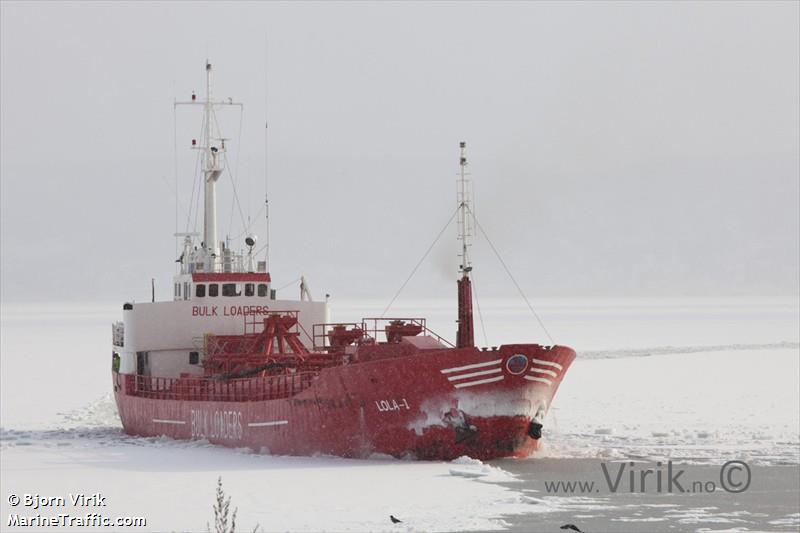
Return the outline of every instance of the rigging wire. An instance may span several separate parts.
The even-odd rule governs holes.
[[[237,205],[243,227],[247,227],[247,223],[245,222],[245,218],[242,210],[240,201],[239,201],[237,189],[231,173],[230,169],[228,165],[226,165],[226,169],[231,180],[232,187],[236,204]],[[227,155],[226,157],[226,163],[227,161]]]
[[[488,337],[486,333],[485,323],[482,315],[482,311],[480,305],[477,290],[477,285],[475,278],[474,271],[471,272],[472,280],[472,290],[474,294],[475,298],[476,309],[477,309],[485,346],[489,345],[488,341]],[[472,210],[468,213],[472,216],[472,227],[475,228],[475,221],[474,210]],[[474,196],[472,199],[473,207],[475,204]],[[472,194],[469,195],[473,196]]]
[[[177,221],[179,209],[185,214],[189,213],[182,202],[180,202],[178,195],[177,190],[173,188],[173,184],[170,183],[166,176],[160,175],[163,181],[171,193],[175,195],[176,209],[176,219]],[[176,226],[176,240],[177,238],[178,229]]]
[[[265,125],[264,136],[264,205],[265,211],[266,241],[265,262],[268,270],[270,267],[270,223],[269,200],[268,157],[268,136],[269,132],[268,127],[269,108],[268,75],[268,61],[269,57],[268,38],[266,32],[264,36],[264,114]],[[255,220],[259,216],[256,215]]]
[[[235,240],[240,238],[251,231],[251,230],[256,223],[262,212],[264,212],[266,207],[267,206],[263,205],[256,213],[252,218],[252,219],[248,216],[249,221],[247,227],[243,229],[243,231],[231,239]],[[263,248],[258,250],[260,252]]]
[[[255,254],[252,254],[256,256],[266,249],[268,245],[266,244],[253,253]]]
[[[243,227],[247,227],[239,198],[233,173],[229,164],[229,158],[226,150],[225,155],[225,169],[231,182],[234,195],[233,199],[238,209]],[[217,133],[221,135],[221,129],[215,112],[212,108],[211,115],[212,117],[217,129]],[[243,117],[243,106],[240,106],[240,113],[239,136],[241,139],[241,133]],[[241,146],[241,141],[237,147],[237,154],[236,169],[238,174],[238,164],[239,166],[238,156]],[[232,226],[233,212],[233,205],[231,211],[231,221],[228,227]]]
[[[179,229],[179,204],[180,200],[178,192],[178,166],[177,143],[177,105],[173,104],[173,154],[174,186],[175,200],[175,255],[177,255],[179,248],[179,239],[178,235]],[[173,79],[173,96],[176,92],[175,83]],[[179,267],[176,264],[176,274]]]
[[[195,198],[195,207],[193,228],[196,233],[198,230],[198,221],[200,209],[200,203],[202,195],[201,192],[205,183],[205,177],[200,170],[200,162],[202,158],[202,153],[198,151],[195,173],[197,176],[196,182],[198,186],[197,194]],[[205,243],[207,247],[210,244]]]
[[[232,187],[234,195],[236,205],[237,205],[243,227],[248,227],[242,210],[240,201],[239,201],[237,189],[231,172],[227,164],[226,169],[231,180]],[[227,163],[227,156],[226,161]]]
[[[477,284],[475,281],[474,271],[471,272],[472,282],[472,291],[474,295],[475,299],[476,306],[478,313],[479,320],[484,340],[484,345],[487,346],[489,345],[484,322],[476,288]]]
[[[174,132],[174,161],[176,185],[176,195],[177,193],[177,186],[179,170],[179,167],[177,151],[177,119],[176,114],[177,108],[177,104],[173,106]],[[195,190],[197,185],[197,180],[193,180],[192,185],[192,191],[188,205],[189,209],[188,210],[184,210],[186,214],[186,221],[185,232],[188,233],[190,225],[192,208],[194,201]],[[195,168],[193,176],[196,176],[198,172],[200,152],[198,152],[196,156]]]
[[[554,340],[545,326],[543,322],[531,304],[498,251],[477,219],[474,213],[467,207],[473,217],[475,224],[483,235],[492,250],[505,270],[507,274],[517,289],[520,295],[527,305],[551,343],[555,344]]]
[[[240,106],[239,123],[237,142],[237,150],[235,162],[235,171],[229,171],[229,175],[235,192],[235,177],[239,177],[240,163],[240,157],[242,141],[243,106]],[[234,204],[238,204],[238,197],[234,195],[232,198],[228,228],[229,232],[233,226]],[[214,120],[218,130],[221,131],[215,112],[214,114]],[[226,166],[227,168],[228,157],[226,151]],[[241,204],[239,207],[240,213],[242,212]],[[243,227],[246,226],[243,219]]]
[[[459,212],[460,206],[455,209],[455,210],[447,222],[438,234],[409,275],[397,291],[382,313],[380,317],[383,318],[399,295],[414,275],[420,266],[429,254],[446,230],[450,225],[458,212]]]
[[[192,204],[194,204],[195,214],[193,228],[196,232],[198,223],[197,221],[199,212],[199,201],[200,195],[198,186],[203,180],[203,176],[199,171],[201,155],[201,151],[199,149],[197,152],[195,164],[194,175],[196,178],[193,183],[192,192],[190,199],[189,206],[190,207],[189,216],[187,216],[186,231],[188,234],[190,226]],[[201,121],[201,131],[205,130],[205,115]],[[197,194],[195,198],[196,188],[197,190]]]
[[[299,277],[294,280],[276,289],[276,292],[287,288],[296,283],[301,281],[301,277]]]

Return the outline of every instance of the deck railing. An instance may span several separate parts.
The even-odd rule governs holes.
[[[124,374],[126,394],[153,399],[200,401],[261,401],[286,398],[291,397],[310,387],[318,373],[313,371],[275,376],[259,377],[224,380],[205,377],[191,377],[171,378]]]
[[[314,324],[311,337],[315,350],[327,350],[330,346],[329,333],[337,326],[343,326],[350,330],[357,328],[364,332],[360,342],[386,342],[386,327],[393,322],[401,322],[407,326],[418,326],[423,334],[431,336],[445,346],[452,348],[456,347],[451,342],[429,329],[425,318],[408,318],[382,317],[380,318],[363,318],[359,324],[354,322],[348,323],[328,323]]]
[[[406,325],[413,326],[417,326],[421,328],[422,332],[434,338],[444,345],[454,349],[455,345],[443,337],[428,328],[426,319],[422,318],[376,317],[362,318],[362,327],[367,334],[376,339],[381,335],[385,336],[385,332],[386,326],[393,322],[398,321],[402,322]]]

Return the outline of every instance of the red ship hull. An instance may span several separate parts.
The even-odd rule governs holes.
[[[464,455],[481,459],[528,455],[538,447],[538,428],[576,352],[563,346],[545,347],[532,344],[517,344],[484,351],[473,348],[434,350],[323,369],[300,391],[279,399],[259,399],[259,394],[245,394],[253,389],[244,388],[240,401],[195,400],[191,395],[167,388],[141,387],[145,377],[126,374],[113,374],[116,401],[125,432],[137,436],[166,436],[177,439],[205,439],[212,443],[282,455],[328,454],[346,457],[368,457],[375,454],[445,461]]]

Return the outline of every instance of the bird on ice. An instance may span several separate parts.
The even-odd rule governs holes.
[[[390,515],[390,518],[391,522],[395,524],[403,522],[401,520],[397,518],[392,515]]]

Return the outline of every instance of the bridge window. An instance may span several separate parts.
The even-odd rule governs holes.
[[[258,296],[261,297],[267,297],[268,295],[268,286],[265,284],[258,284]]]
[[[208,296],[213,297],[217,297],[219,294],[219,286],[216,284],[209,284],[208,289]]]
[[[255,285],[252,283],[246,283],[245,286],[245,296],[250,296],[248,297],[254,296],[255,292]]]
[[[199,352],[195,351],[191,351],[190,353],[189,351],[189,364],[191,364],[195,365],[199,364]]]
[[[241,291],[237,291],[237,284],[233,283],[227,283],[222,285],[222,292],[223,296],[237,296],[241,295]]]
[[[197,284],[195,289],[196,297],[205,297],[206,293],[206,288],[205,284]]]

